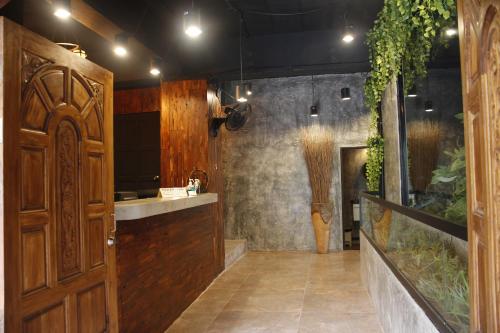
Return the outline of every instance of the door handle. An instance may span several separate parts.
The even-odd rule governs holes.
[[[113,213],[109,216],[111,216],[113,223],[113,228],[109,233],[108,237],[107,242],[108,247],[112,247],[112,246],[116,245],[116,228],[117,230],[116,223],[116,218],[114,213]]]

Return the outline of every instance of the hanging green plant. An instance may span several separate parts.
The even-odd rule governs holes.
[[[379,187],[379,182],[382,171],[383,158],[384,150],[384,140],[380,135],[376,134],[368,139],[367,145],[368,147],[366,169],[367,185],[368,191],[378,191]]]
[[[405,92],[412,87],[417,77],[423,77],[427,75],[427,65],[431,56],[432,45],[441,36],[441,29],[451,25],[456,14],[456,7],[455,0],[385,0],[383,9],[379,13],[374,25],[367,35],[367,42],[370,54],[371,71],[365,85],[365,100],[371,114],[371,123],[368,141],[369,150],[367,165],[373,165],[372,172],[380,171],[379,175],[373,174],[366,176],[380,178],[383,160],[374,152],[370,153],[370,143],[379,136],[377,125],[378,119],[378,106],[382,99],[383,94],[391,79],[402,73],[405,79]],[[378,180],[376,187],[373,181],[371,191],[378,191]],[[372,156],[376,160],[369,160]],[[375,167],[376,162],[380,165]]]

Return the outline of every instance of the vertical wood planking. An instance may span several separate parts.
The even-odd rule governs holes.
[[[114,90],[114,114],[138,113],[147,112],[154,112],[160,110],[160,87],[152,87],[148,88],[129,89],[121,90]]]
[[[192,170],[196,168],[208,171],[208,115],[207,92],[207,82],[203,80],[189,80],[187,81],[163,82],[161,86],[161,179],[162,187],[184,186]]]

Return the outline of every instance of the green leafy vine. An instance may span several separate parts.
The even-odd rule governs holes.
[[[370,52],[371,71],[365,85],[365,100],[371,114],[370,132],[367,144],[369,149],[367,167],[368,190],[373,191],[378,191],[378,184],[382,169],[383,157],[383,148],[369,144],[380,141],[380,135],[378,131],[378,106],[382,99],[383,94],[391,79],[402,73],[404,77],[406,91],[412,87],[417,77],[425,77],[427,73],[427,65],[429,61],[433,44],[440,37],[442,29],[450,25],[456,14],[456,7],[455,0],[385,0],[383,9],[379,13],[374,25],[367,35],[367,42]]]

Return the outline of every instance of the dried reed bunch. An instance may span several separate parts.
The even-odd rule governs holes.
[[[441,130],[440,126],[436,121],[426,120],[420,120],[418,121],[413,121],[409,123],[407,136],[408,140],[409,165],[410,179],[414,190],[424,192],[429,184],[431,183],[433,172],[436,169],[438,160],[441,135]]]
[[[333,174],[334,139],[333,130],[329,127],[317,125],[313,125],[302,129],[300,133],[300,140],[302,145],[303,151],[307,166],[312,193],[312,203],[330,203],[330,190],[332,182]]]

